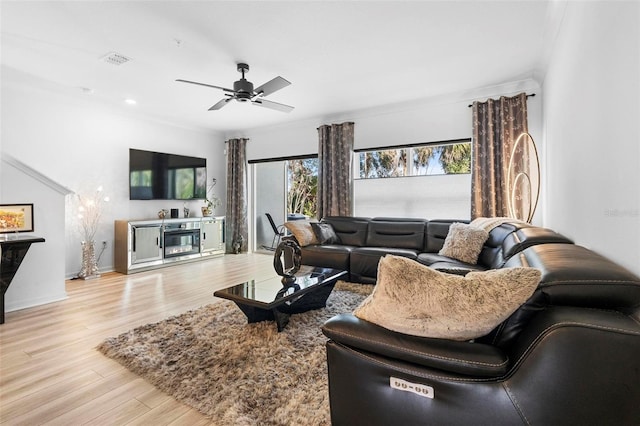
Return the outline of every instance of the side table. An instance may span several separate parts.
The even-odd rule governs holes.
[[[44,238],[34,237],[11,236],[10,239],[0,239],[0,249],[1,253],[0,260],[0,282],[2,293],[1,297],[0,316],[0,324],[5,323],[5,294],[18,270],[30,247],[34,243],[46,242]]]

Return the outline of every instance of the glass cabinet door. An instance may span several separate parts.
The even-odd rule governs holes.
[[[146,226],[142,227],[132,226],[132,263],[137,263],[158,260],[162,260],[161,235],[161,226]]]
[[[213,219],[209,220],[203,220],[201,230],[201,236],[202,252],[204,252],[224,250],[224,219]]]

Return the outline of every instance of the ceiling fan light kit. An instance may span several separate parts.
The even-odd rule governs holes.
[[[239,102],[251,102],[253,105],[260,106],[283,112],[291,112],[295,107],[263,99],[264,97],[292,84],[285,79],[279,76],[254,89],[254,84],[245,78],[245,73],[249,71],[249,65],[245,63],[237,63],[237,71],[240,72],[242,76],[240,80],[234,82],[233,89],[181,79],[175,80],[179,82],[193,84],[218,89],[224,91],[227,98],[224,98],[209,108],[209,111],[222,109],[230,101],[234,99]]]

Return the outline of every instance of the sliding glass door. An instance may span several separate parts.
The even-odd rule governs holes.
[[[268,219],[267,214],[271,216],[277,229],[288,220],[316,218],[316,206],[318,171],[317,157],[298,158],[252,161],[253,186],[254,226],[255,243],[254,250],[268,250],[273,248],[276,232]]]

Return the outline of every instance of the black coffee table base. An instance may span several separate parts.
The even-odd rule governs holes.
[[[234,301],[247,318],[249,323],[254,323],[264,321],[276,321],[278,332],[282,332],[287,325],[291,315],[305,312],[326,307],[326,302],[336,283],[335,279],[334,281],[319,288],[314,291],[302,294],[298,298],[287,301],[271,309],[266,309],[253,306],[238,301]]]
[[[348,275],[346,271],[306,265],[302,265],[300,269],[295,275],[295,281],[283,285],[281,276],[268,277],[263,280],[252,280],[219,290],[214,292],[214,296],[233,301],[245,315],[250,323],[265,321],[276,321],[278,331],[282,331],[288,323],[291,315],[325,307],[328,298],[338,280]]]

